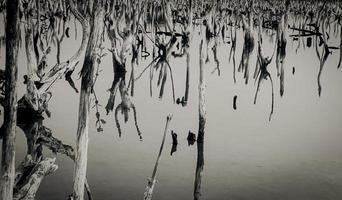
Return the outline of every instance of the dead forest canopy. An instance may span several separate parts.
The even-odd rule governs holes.
[[[112,56],[113,74],[113,81],[109,90],[110,94],[105,109],[107,114],[113,110],[116,114],[120,109],[124,114],[127,121],[127,111],[135,108],[129,97],[134,95],[134,86],[144,74],[150,74],[150,93],[152,97],[152,82],[154,71],[157,75],[158,95],[162,99],[166,80],[172,82],[173,102],[186,107],[188,88],[182,98],[176,98],[174,93],[172,67],[169,60],[179,57],[186,57],[188,66],[190,61],[189,48],[198,48],[198,44],[191,43],[193,36],[198,34],[195,30],[199,30],[204,43],[204,62],[209,63],[209,54],[212,54],[216,68],[212,71],[220,76],[220,62],[217,57],[217,45],[230,45],[229,61],[233,58],[234,74],[233,78],[236,83],[235,67],[237,73],[241,73],[246,84],[251,80],[257,84],[254,103],[256,103],[260,85],[265,80],[269,80],[272,85],[272,101],[270,117],[273,112],[274,97],[273,84],[279,83],[279,96],[284,94],[284,69],[286,61],[286,45],[288,40],[298,41],[298,49],[302,39],[308,47],[315,46],[320,65],[320,72],[317,79],[318,94],[321,94],[322,87],[320,81],[320,75],[326,61],[331,53],[340,53],[340,44],[332,44],[329,39],[334,36],[338,38],[341,27],[341,1],[306,1],[300,0],[254,1],[250,0],[238,1],[197,1],[193,0],[185,1],[137,1],[133,0],[121,1],[100,1],[96,4],[92,1],[74,1],[70,0],[54,1],[24,0],[19,2],[19,15],[20,23],[19,36],[20,48],[25,50],[27,63],[27,74],[22,78],[27,86],[27,93],[20,100],[21,105],[34,111],[34,115],[50,114],[48,110],[48,101],[53,95],[53,84],[62,78],[77,94],[79,89],[73,81],[79,77],[91,74],[90,93],[95,97],[96,115],[98,119],[98,130],[101,131],[104,120],[99,115],[97,94],[93,89],[99,74],[102,58],[106,56]],[[89,70],[88,64],[82,64],[88,60],[83,56],[88,49],[91,33],[98,24],[93,24],[96,7],[102,10],[101,21],[102,25],[98,31],[100,38],[96,47],[96,65],[93,70]],[[78,50],[66,58],[61,58],[64,43],[67,38],[73,39],[82,38]],[[264,55],[262,41],[275,36],[274,51],[272,55]],[[6,23],[6,1],[1,1],[0,8],[4,27]],[[243,30],[244,38],[243,44],[236,45],[236,38],[237,30]],[[273,77],[269,72],[267,67],[275,60],[277,72]],[[118,107],[114,108],[114,101],[118,90],[122,100]],[[235,62],[235,54],[236,48],[242,48],[242,55],[239,61]],[[4,71],[1,71],[1,84],[2,94],[0,98],[4,100]],[[140,59],[150,59],[151,63],[146,66],[140,66]],[[2,49],[5,49],[6,36],[2,35],[0,40]],[[257,63],[250,63],[252,54],[257,54]],[[339,69],[342,57],[336,65]],[[188,81],[184,87],[189,88]],[[189,75],[187,70],[186,74],[187,80]]]
[[[205,119],[205,80],[202,65],[209,63],[215,66],[210,75],[220,76],[222,64],[217,55],[219,45],[229,45],[229,65],[234,71],[232,84],[236,83],[239,76],[245,84],[255,84],[254,103],[256,105],[261,85],[266,82],[272,86],[269,92],[271,106],[266,118],[272,119],[275,95],[283,96],[286,88],[284,68],[293,66],[286,66],[288,46],[289,41],[297,42],[298,46],[293,51],[306,46],[314,48],[319,68],[316,85],[318,97],[322,94],[321,74],[331,54],[340,55],[336,68],[340,68],[342,60],[342,3],[338,0],[313,1],[309,0],[162,0],[94,0],[88,1],[76,0],[15,0],[17,4],[18,29],[15,35],[6,35],[5,31],[0,32],[0,52],[10,49],[8,40],[15,38],[19,49],[24,52],[26,66],[20,66],[19,70],[26,70],[24,77],[18,77],[18,81],[24,82],[26,89],[24,96],[18,96],[17,124],[30,139],[28,155],[21,165],[19,172],[27,170],[27,166],[31,166],[30,170],[42,170],[46,175],[56,170],[53,159],[41,159],[41,147],[45,146],[54,152],[65,154],[75,162],[74,185],[73,195],[69,198],[83,199],[84,186],[90,197],[90,191],[85,174],[89,121],[90,107],[94,107],[97,131],[101,132],[106,122],[102,116],[113,112],[119,135],[121,137],[121,128],[118,116],[122,115],[125,122],[129,121],[129,112],[133,111],[133,119],[138,138],[142,140],[143,136],[138,124],[137,109],[134,104],[135,86],[142,77],[149,79],[148,91],[150,96],[163,98],[165,87],[170,84],[173,103],[185,107],[188,103],[190,88],[199,87],[199,132],[196,140],[203,142]],[[60,81],[80,96],[76,149],[64,144],[52,135],[51,130],[42,124],[42,118],[50,117],[49,102],[54,93],[53,85]],[[113,71],[111,84],[102,88],[109,92],[102,108],[94,86],[101,75],[102,63],[103,57],[110,57]],[[174,66],[170,65],[170,60],[184,58],[186,62],[184,93],[184,97],[176,97],[175,92],[173,70]],[[12,185],[18,198],[36,192],[25,185],[34,183],[22,173],[18,175]],[[0,67],[0,104],[4,107],[9,106],[5,88],[10,82],[5,66]],[[9,6],[7,0],[0,0],[0,17],[3,31],[14,19],[7,18]],[[191,86],[189,80],[190,72],[190,59],[199,60],[199,67],[191,66],[200,72],[199,84]],[[80,41],[75,51],[63,57],[64,46],[71,40]],[[145,199],[151,199],[155,181],[156,167],[146,189]],[[264,41],[274,37],[271,55],[265,55]],[[203,158],[200,157],[197,164],[199,180],[203,169]],[[243,33],[243,44],[237,44],[237,33]],[[197,55],[190,58],[190,49],[196,49]],[[6,138],[6,125],[1,131],[0,136]],[[242,49],[241,57],[235,57],[236,49]],[[193,37],[199,37],[200,43],[194,43]],[[194,136],[189,133],[189,141],[195,141]],[[269,67],[275,67],[275,74],[270,72]],[[142,60],[149,60],[148,64],[141,65]],[[195,185],[195,198],[199,195],[198,190]],[[167,117],[166,132],[171,116]],[[175,143],[177,143],[177,135],[172,134]],[[237,109],[235,95],[233,108]],[[338,44],[334,42],[331,38],[338,38]],[[80,87],[75,79],[81,79]],[[39,136],[35,135],[33,131],[39,131]],[[7,54],[1,60],[8,59]],[[256,56],[256,63],[251,57]]]

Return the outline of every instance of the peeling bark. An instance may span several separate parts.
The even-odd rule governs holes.
[[[34,200],[35,196],[44,177],[52,173],[58,169],[58,166],[54,164],[55,162],[55,158],[45,158],[45,159],[36,164],[33,168],[28,176],[28,178],[25,182],[20,185],[17,185],[16,192],[13,199],[16,200]]]
[[[105,2],[102,0],[95,1],[94,2],[94,8],[92,16],[91,27],[91,32],[86,51],[85,56],[83,67],[81,73],[82,77],[80,94],[79,113],[77,135],[75,153],[76,151],[74,174],[73,198],[76,200],[84,200],[84,186],[86,177],[87,163],[88,142],[89,120],[90,98],[91,91],[93,86],[93,80],[96,63],[99,53],[101,41],[102,34],[104,27],[104,17],[105,11],[103,7]]]

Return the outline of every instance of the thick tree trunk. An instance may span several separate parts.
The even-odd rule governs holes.
[[[19,45],[19,36],[18,32],[19,26],[19,0],[12,0],[7,2],[7,9],[6,36],[6,59],[5,82],[5,95],[4,118],[4,128],[2,149],[1,172],[1,176],[0,199],[7,200],[12,200],[13,195],[13,191],[15,171],[15,140],[16,126],[17,104],[17,67],[18,69],[17,61]]]
[[[76,155],[74,173],[74,177],[73,196],[75,200],[84,200],[84,187],[86,176],[87,163],[88,141],[89,118],[90,100],[90,96],[93,84],[94,71],[98,57],[99,53],[99,46],[101,42],[101,38],[104,25],[104,19],[105,9],[103,8],[104,4],[104,0],[94,1],[94,9],[91,22],[91,34],[89,39],[84,62],[81,74],[82,76],[80,98],[79,111],[78,124],[76,144]]]
[[[39,105],[39,95],[36,87],[34,83],[34,81],[38,81],[37,72],[37,60],[34,54],[34,41],[33,37],[34,31],[32,19],[28,16],[28,22],[25,26],[25,44],[27,63],[27,90],[25,96],[24,96],[26,100],[32,108],[33,110],[37,111],[41,109]]]

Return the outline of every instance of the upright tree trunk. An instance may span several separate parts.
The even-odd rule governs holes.
[[[0,199],[7,200],[12,200],[13,195],[13,191],[15,171],[15,142],[17,106],[17,61],[19,45],[19,36],[18,32],[19,26],[19,0],[7,0],[6,33],[6,51],[5,90],[4,122],[4,131],[2,149],[1,172],[1,178]]]
[[[195,176],[194,189],[194,200],[199,200],[201,196],[201,182],[203,174],[204,164],[204,155],[203,151],[204,147],[204,140],[205,128],[206,120],[205,99],[205,81],[203,65],[203,57],[202,53],[203,39],[200,44],[200,69],[199,90],[199,127],[197,139],[197,159]]]
[[[101,43],[101,38],[104,26],[104,16],[105,12],[103,0],[94,0],[93,12],[91,22],[91,33],[86,51],[85,58],[81,74],[82,76],[80,97],[79,110],[78,124],[76,144],[76,153],[74,173],[74,178],[73,195],[75,200],[84,200],[84,185],[86,177],[87,162],[88,142],[89,119],[90,99],[90,95],[92,91],[93,83],[94,71],[98,57],[99,53],[99,47]]]
[[[199,200],[201,197],[201,183],[203,175],[204,163],[204,143],[202,142],[197,142],[197,158],[195,175],[194,190],[194,200]]]
[[[203,53],[202,55],[203,39],[200,44],[200,50],[199,48],[200,54],[199,53],[200,58],[199,65],[200,65],[200,69],[199,86],[199,127],[197,139],[198,142],[203,142],[204,138],[204,129],[206,121],[206,117],[205,100],[205,86],[206,88],[205,80],[205,76],[203,66]]]

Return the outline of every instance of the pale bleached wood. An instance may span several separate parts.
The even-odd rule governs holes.
[[[206,86],[205,81],[205,76],[203,66],[203,57],[202,52],[203,40],[201,40],[199,52],[200,73],[199,84],[199,126],[197,140],[197,159],[195,176],[194,187],[194,200],[196,200],[200,199],[201,195],[201,183],[203,174],[204,164],[204,153],[203,155],[204,141],[205,128],[206,120],[205,97],[205,90]]]
[[[199,108],[198,106],[199,114],[199,127],[197,139],[198,142],[203,142],[204,138],[204,129],[206,121],[206,117],[205,98],[205,90],[206,86],[204,69],[203,64],[203,56],[202,52],[203,44],[203,40],[201,40],[199,51],[199,65],[200,70],[199,85]]]
[[[20,185],[20,188],[16,188],[17,191],[15,193],[13,199],[16,200],[34,200],[35,196],[44,177],[52,173],[58,169],[58,166],[54,164],[55,162],[55,158],[45,158],[45,159],[34,165],[33,169],[27,177],[28,177],[24,183]]]
[[[84,200],[84,186],[86,177],[87,165],[88,139],[89,125],[90,95],[92,90],[93,84],[94,71],[96,66],[97,58],[98,60],[102,35],[104,27],[104,19],[105,11],[104,6],[105,0],[95,0],[93,8],[94,8],[91,19],[91,32],[89,40],[87,46],[83,67],[81,73],[82,78],[81,83],[81,88],[79,105],[78,124],[76,143],[75,156],[74,178],[73,189],[73,198],[76,200]]]
[[[144,200],[152,200],[153,191],[156,183],[157,183],[156,176],[157,171],[159,163],[163,149],[165,141],[167,131],[168,131],[169,124],[172,118],[172,117],[170,114],[168,117],[167,115],[166,123],[165,127],[162,141],[158,155],[153,171],[151,178],[148,179],[148,182],[145,191],[144,196]]]

